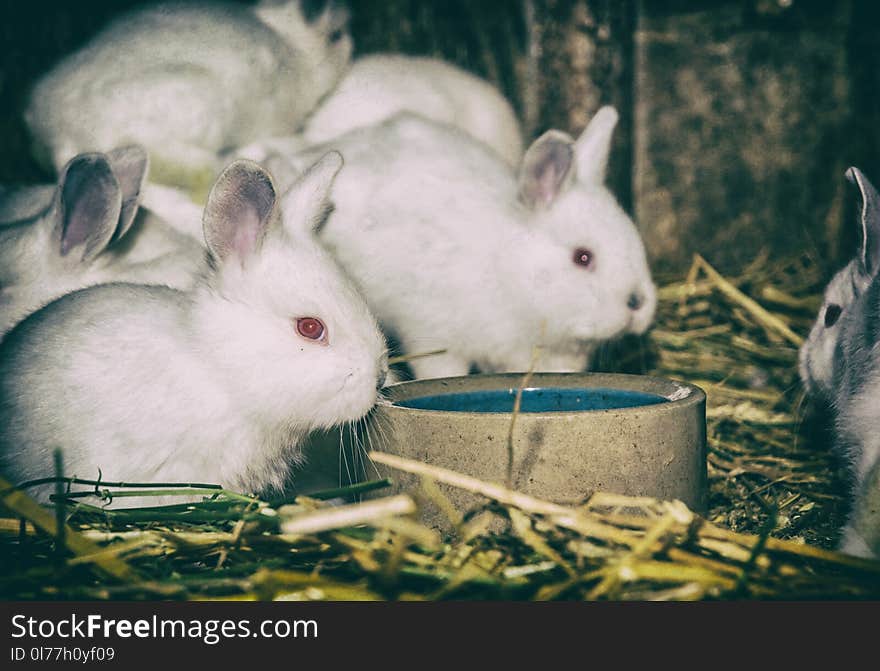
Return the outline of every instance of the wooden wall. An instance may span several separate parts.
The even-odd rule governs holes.
[[[390,51],[441,56],[497,83],[515,104],[530,138],[553,126],[577,135],[600,104],[613,103],[622,112],[608,181],[626,208],[635,215],[657,270],[681,270],[697,250],[724,269],[734,271],[765,247],[774,255],[806,250],[832,266],[852,251],[852,226],[839,226],[851,210],[843,178],[845,167],[856,163],[880,184],[880,23],[875,0],[472,0],[349,0],[358,53]],[[53,61],[81,44],[111,16],[140,1],[82,0],[54,5],[4,2],[0,19],[0,37],[4,56],[0,72],[0,181],[29,181],[42,176],[27,155],[27,138],[19,117],[28,86]]]
[[[855,40],[854,2],[761,1],[753,2],[643,2],[636,32],[635,135],[634,171],[635,210],[650,249],[656,258],[684,264],[691,252],[702,250],[721,265],[738,266],[748,261],[763,245],[779,253],[805,248],[819,255],[839,256],[852,228],[842,232],[838,226],[847,208],[844,170],[855,162],[880,179],[878,156],[865,151],[867,141],[875,144],[880,125],[858,130],[859,107],[872,103],[858,98],[856,79],[865,75],[851,57]]]

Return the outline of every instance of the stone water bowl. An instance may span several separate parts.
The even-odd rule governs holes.
[[[579,504],[597,491],[680,500],[699,513],[705,510],[707,490],[705,393],[696,386],[661,378],[633,375],[579,373],[575,374],[534,373],[524,389],[513,435],[513,489],[561,504]],[[419,380],[395,384],[385,389],[389,402],[378,407],[387,452],[497,483],[506,482],[508,466],[508,438],[516,394],[523,381],[522,373]],[[393,479],[395,492],[418,490],[421,478],[379,464],[379,472]],[[441,490],[461,512],[482,502],[478,496],[440,484]],[[423,521],[438,528],[449,528],[449,520],[429,500],[422,509]]]

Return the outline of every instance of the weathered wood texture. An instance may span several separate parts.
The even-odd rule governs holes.
[[[697,250],[721,268],[739,268],[765,246],[774,254],[809,249],[820,258],[840,255],[840,222],[846,205],[843,170],[859,158],[859,146],[865,141],[854,131],[853,82],[847,43],[852,25],[853,2],[760,1],[754,2],[642,2],[636,36],[636,125],[634,179],[636,211],[651,257],[664,265],[682,267]]]

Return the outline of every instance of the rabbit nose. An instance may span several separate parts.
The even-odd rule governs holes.
[[[630,293],[627,303],[627,307],[635,312],[637,310],[643,305],[644,301],[643,296],[636,292]]]

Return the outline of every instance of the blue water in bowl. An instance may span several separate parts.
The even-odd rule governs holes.
[[[523,391],[520,411],[525,413],[562,412],[616,409],[664,403],[668,399],[659,395],[635,391],[606,388],[530,388]],[[400,401],[394,405],[415,409],[460,412],[512,413],[517,389],[507,389],[443,394],[418,397]]]

